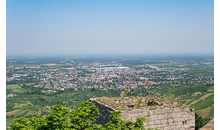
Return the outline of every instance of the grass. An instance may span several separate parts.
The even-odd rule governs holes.
[[[204,101],[205,99],[211,95],[213,95],[209,93],[205,95],[198,99],[193,101],[192,104],[197,104],[197,106],[199,101],[200,103]],[[214,99],[213,102],[214,104]],[[208,100],[207,99],[207,101],[208,101]],[[212,100],[211,99],[211,101],[212,101]]]
[[[201,101],[203,102],[199,102],[193,105],[198,109],[203,109],[208,107],[206,106],[212,106],[214,103],[214,101]]]
[[[197,86],[189,86],[187,87],[175,87],[164,91],[163,89],[162,93],[167,97],[170,97],[171,96],[173,92],[181,90],[186,89],[190,87],[190,88],[195,87]]]
[[[214,106],[212,106],[210,110],[209,115],[214,115]]]
[[[27,86],[34,85],[36,83],[25,83]],[[23,86],[23,84],[21,84],[19,85]]]
[[[20,108],[20,110],[30,110],[30,111],[37,111],[40,108],[38,106],[26,106],[26,107],[22,107],[22,108]],[[41,108],[41,107],[40,107]]]
[[[213,100],[214,100],[214,94],[213,94],[208,97],[204,99],[206,100],[210,100],[208,101]]]
[[[212,115],[214,114],[209,114],[212,108],[213,107],[207,107],[207,108],[199,110],[195,110],[195,112],[201,116],[207,116]]]
[[[170,97],[168,98],[176,101],[177,101],[183,104],[187,105],[194,104],[192,105],[196,108],[196,112],[201,116],[205,116],[214,115],[214,93],[203,93],[205,94],[194,95],[196,94],[189,96],[190,95],[185,95],[178,98],[177,99]],[[171,93],[185,87],[180,87],[182,88],[172,88],[168,90],[164,91],[163,95],[164,93],[167,96],[171,96]]]

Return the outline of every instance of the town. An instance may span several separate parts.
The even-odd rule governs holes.
[[[185,87],[195,83],[200,84],[207,84],[214,83],[214,75],[207,76],[201,75],[193,75],[187,76],[185,72],[185,74],[176,74],[171,72],[165,71],[157,71],[158,67],[154,66],[146,65],[135,65],[131,67],[122,66],[122,65],[118,63],[113,62],[111,63],[98,63],[84,64],[80,64],[64,71],[60,70],[41,73],[40,72],[34,73],[18,74],[14,74],[10,77],[6,77],[6,81],[21,80],[25,77],[31,74],[33,76],[31,78],[35,78],[39,81],[34,87],[44,88],[45,89],[62,90],[70,88],[74,88],[77,91],[79,88],[83,90],[90,88],[101,88],[102,90],[117,89],[123,90],[126,89],[130,90],[136,88],[143,88],[148,89],[153,88],[158,89],[162,89],[165,87],[177,87],[175,86]],[[13,72],[13,69],[8,69],[7,72]],[[42,92],[48,92],[43,89]],[[47,91],[49,92],[55,92],[57,91]]]

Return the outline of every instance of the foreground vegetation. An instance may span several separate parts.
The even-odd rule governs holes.
[[[143,118],[138,118],[137,117],[136,122],[130,121],[124,121],[120,119],[119,120],[120,114],[122,112],[118,111],[112,112],[113,113],[109,116],[111,117],[111,121],[104,125],[107,127],[103,127],[102,125],[95,124],[96,119],[99,114],[99,110],[98,109],[92,102],[85,101],[80,104],[80,105],[76,110],[69,112],[67,108],[60,105],[55,105],[55,106],[51,108],[51,111],[49,115],[44,118],[41,118],[33,117],[29,119],[21,117],[14,121],[10,126],[12,130],[26,129],[39,130],[43,130],[41,129],[48,130],[53,130],[57,129],[61,130],[66,129],[84,130],[82,129],[93,130],[107,130],[112,129],[130,130],[137,130],[144,129],[144,127],[143,123],[146,119],[142,117]]]
[[[143,124],[146,119],[147,118],[142,117],[136,119],[136,122],[130,121],[124,121],[119,118],[121,115],[120,116],[121,111],[115,111],[110,115],[111,121],[105,124],[106,127],[99,125],[95,123],[97,118],[99,114],[99,110],[98,109],[92,102],[87,101],[83,102],[82,102],[76,110],[69,112],[68,108],[64,107],[61,105],[55,105],[55,106],[51,108],[51,112],[46,117],[42,118],[32,117],[28,119],[23,117],[21,117],[17,119],[11,124],[10,123],[10,128],[13,130],[18,130],[22,129],[27,130],[29,129],[34,130],[39,130],[43,129],[45,130],[49,130],[60,129],[58,130],[67,129],[74,129],[81,130],[85,129],[90,130],[106,130],[110,129],[115,130],[113,129],[130,130],[141,130],[145,129]],[[203,126],[211,120],[209,119],[202,119],[196,112],[195,117],[195,130],[197,130]]]

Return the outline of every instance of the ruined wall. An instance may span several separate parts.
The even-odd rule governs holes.
[[[150,110],[148,109],[133,109],[130,111],[124,110],[126,111],[122,111],[122,115],[121,119],[125,121],[136,121],[136,118],[140,117],[144,117],[148,120],[144,122],[144,125],[147,130],[148,129],[153,128],[157,128],[160,130],[194,130],[195,128],[195,114],[194,110],[190,108],[170,107],[165,107],[167,108],[158,109],[158,108]],[[108,106],[100,102],[99,102],[95,99],[91,98],[90,101],[94,103],[100,110],[101,115],[97,118],[97,124],[101,124],[103,125],[110,121],[109,116],[111,114],[110,111],[115,111],[115,109]]]
[[[93,102],[99,109],[100,115],[97,115],[98,117],[96,121],[97,124],[101,124],[101,125],[105,126],[106,123],[110,121],[110,117],[111,111],[115,111],[116,110],[104,104],[97,101],[93,98],[89,98],[91,99],[89,101]]]
[[[135,109],[131,111],[126,111],[122,113],[122,120],[128,121],[129,120],[134,121],[139,117],[144,117],[148,120],[144,122],[144,124],[145,128],[149,129],[150,128],[157,128],[161,130],[190,130],[190,129],[194,130],[195,128],[195,113],[188,108],[183,109],[179,108],[165,108],[163,109],[147,110],[147,111],[140,109]]]

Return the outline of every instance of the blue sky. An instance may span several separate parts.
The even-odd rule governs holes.
[[[97,0],[65,0],[61,1],[55,0],[6,0],[6,51],[7,55],[16,54],[102,54],[118,54],[129,53],[133,54],[138,53],[214,53],[214,0],[137,0],[113,0],[109,1]]]

